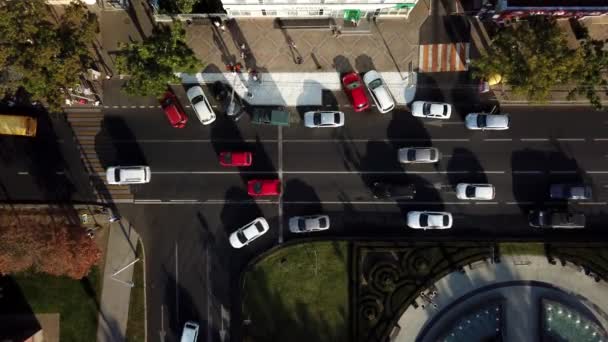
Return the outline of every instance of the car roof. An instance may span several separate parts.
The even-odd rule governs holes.
[[[118,170],[120,170],[120,174],[121,178],[122,181],[129,180],[138,180],[145,179],[146,177],[146,172],[144,167],[134,167],[122,168],[122,167]]]
[[[486,121],[486,125],[489,127],[507,127],[509,124],[509,116],[504,114],[493,114],[491,115],[487,115]]]
[[[373,92],[375,95],[378,101],[378,105],[383,107],[381,108],[383,109],[387,109],[394,106],[394,102],[385,84],[383,84],[383,85],[374,89]]]
[[[494,191],[492,186],[488,185],[482,185],[474,184],[476,197],[490,197],[492,196]]]
[[[445,213],[430,212],[426,212],[428,213],[424,213],[428,216],[428,222],[429,226],[444,226],[444,219]]]

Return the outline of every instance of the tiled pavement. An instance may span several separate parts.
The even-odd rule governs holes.
[[[293,29],[283,30],[277,28],[273,19],[242,19],[228,21],[226,33],[219,30],[208,22],[194,23],[187,27],[187,42],[197,55],[206,65],[204,72],[213,72],[224,71],[227,64],[239,62],[247,67],[251,67],[262,72],[323,72],[335,71],[342,72],[352,70],[365,71],[373,68],[382,71],[406,72],[417,67],[419,54],[418,35],[419,28],[429,13],[422,1],[412,12],[408,18],[380,19],[375,23],[371,22],[371,32],[367,34],[342,34],[336,37],[329,31]],[[245,60],[241,58],[240,44],[245,44],[247,53]],[[302,57],[302,64],[296,64],[295,60],[298,55]],[[295,42],[295,49],[290,46],[289,41]]]

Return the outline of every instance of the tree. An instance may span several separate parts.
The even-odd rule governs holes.
[[[186,14],[188,14],[192,12],[194,6],[197,1],[198,0],[176,0],[176,5],[178,9],[179,13]]]
[[[25,218],[8,225],[0,227],[0,274],[10,274],[25,271],[41,272],[57,276],[67,276],[76,279],[80,279],[87,275],[92,266],[98,262],[101,256],[101,252],[92,240],[86,234],[85,229],[79,226],[73,226],[62,224],[44,224],[31,219]]]
[[[155,28],[154,34],[140,43],[130,43],[122,46],[121,51],[117,57],[116,64],[119,71],[130,76],[123,89],[130,95],[149,96],[158,96],[165,91],[169,83],[179,83],[180,79],[175,74],[179,72],[196,73],[202,68],[202,64],[196,57],[185,41],[185,31],[179,22],[174,21],[172,25]]]
[[[79,77],[93,61],[92,53],[90,47],[99,28],[96,15],[87,11],[86,5],[79,1],[73,2],[65,8],[65,13],[55,21],[52,17],[50,9],[44,0],[4,0],[0,4],[0,70],[10,70],[20,76],[1,85],[4,91],[14,92],[21,86],[31,95],[32,99],[46,104],[51,111],[59,111],[68,88],[75,87],[79,82]]]
[[[598,86],[604,87],[608,85],[604,72],[608,67],[608,51],[603,49],[604,43],[599,41],[589,40],[583,42],[581,46],[584,62],[575,73],[577,83],[575,87],[568,95],[568,99],[572,99],[577,95],[585,96],[595,108],[599,110],[603,108],[597,89]]]
[[[567,47],[567,40],[565,36],[552,18],[540,16],[531,16],[526,20],[513,25],[501,28],[493,40],[488,52],[472,64],[475,76],[487,77],[493,74],[500,74],[512,88],[515,93],[525,95],[529,100],[541,102],[546,100],[550,92],[555,86],[567,83],[575,79],[575,73],[585,66],[583,55],[580,50],[573,50]]]

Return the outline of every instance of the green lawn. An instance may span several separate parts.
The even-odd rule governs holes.
[[[130,302],[129,307],[129,311],[125,342],[143,342],[145,339],[145,326],[144,322],[145,318],[144,293],[144,273],[143,269],[144,265],[141,245],[138,241],[136,252],[136,257],[141,259],[134,266],[134,271],[133,278],[134,286],[131,290]]]
[[[513,243],[499,243],[499,250],[502,255],[545,255],[545,243],[518,242]]]
[[[249,319],[252,323],[244,328],[245,341],[285,341],[296,342],[349,341],[349,292],[348,281],[349,255],[348,244],[344,242],[316,242],[297,245],[281,249],[262,260],[250,271],[245,276],[243,307],[243,319]]]
[[[57,277],[39,274],[25,274],[13,277],[32,309],[36,313],[60,313],[60,342],[96,341],[98,314],[98,305],[101,287],[99,270],[96,265],[87,277],[81,280],[75,280],[65,277]]]

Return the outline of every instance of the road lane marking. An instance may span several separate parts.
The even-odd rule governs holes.
[[[476,205],[496,205],[500,203],[498,202],[496,202],[488,201],[486,202],[475,202]]]
[[[474,173],[483,174],[503,174],[506,172],[504,171],[477,171]]]
[[[512,173],[515,174],[544,174],[544,171],[534,170],[513,170]]]
[[[519,202],[506,202],[507,205],[531,205],[535,203],[533,202],[531,202],[521,201]]]
[[[176,305],[176,313],[177,321],[180,322],[179,317],[179,279],[178,258],[178,244],[176,240],[175,243],[175,264],[176,274],[175,285]]]
[[[583,142],[587,139],[583,138],[558,138],[555,140],[560,141],[572,141],[570,142],[577,141],[583,141]]]
[[[551,174],[575,174],[579,172],[576,170],[566,170],[564,171],[552,170],[548,172]]]
[[[488,139],[483,139],[484,141],[493,142],[497,142],[512,141],[512,139],[510,138],[486,138]]]
[[[608,203],[606,202],[578,202],[579,205],[605,205]]]
[[[585,171],[586,173],[593,174],[604,174],[608,173],[608,171]]]
[[[593,141],[608,141],[608,138],[593,138]]]
[[[548,141],[551,139],[545,138],[521,138],[520,140],[523,142],[528,141],[532,142],[537,141]]]
[[[16,174],[21,175],[27,175],[30,173],[26,171],[21,171]]]
[[[201,200],[196,199],[182,199],[178,201],[183,202],[197,202]],[[171,199],[170,201],[177,201],[172,199]]]

